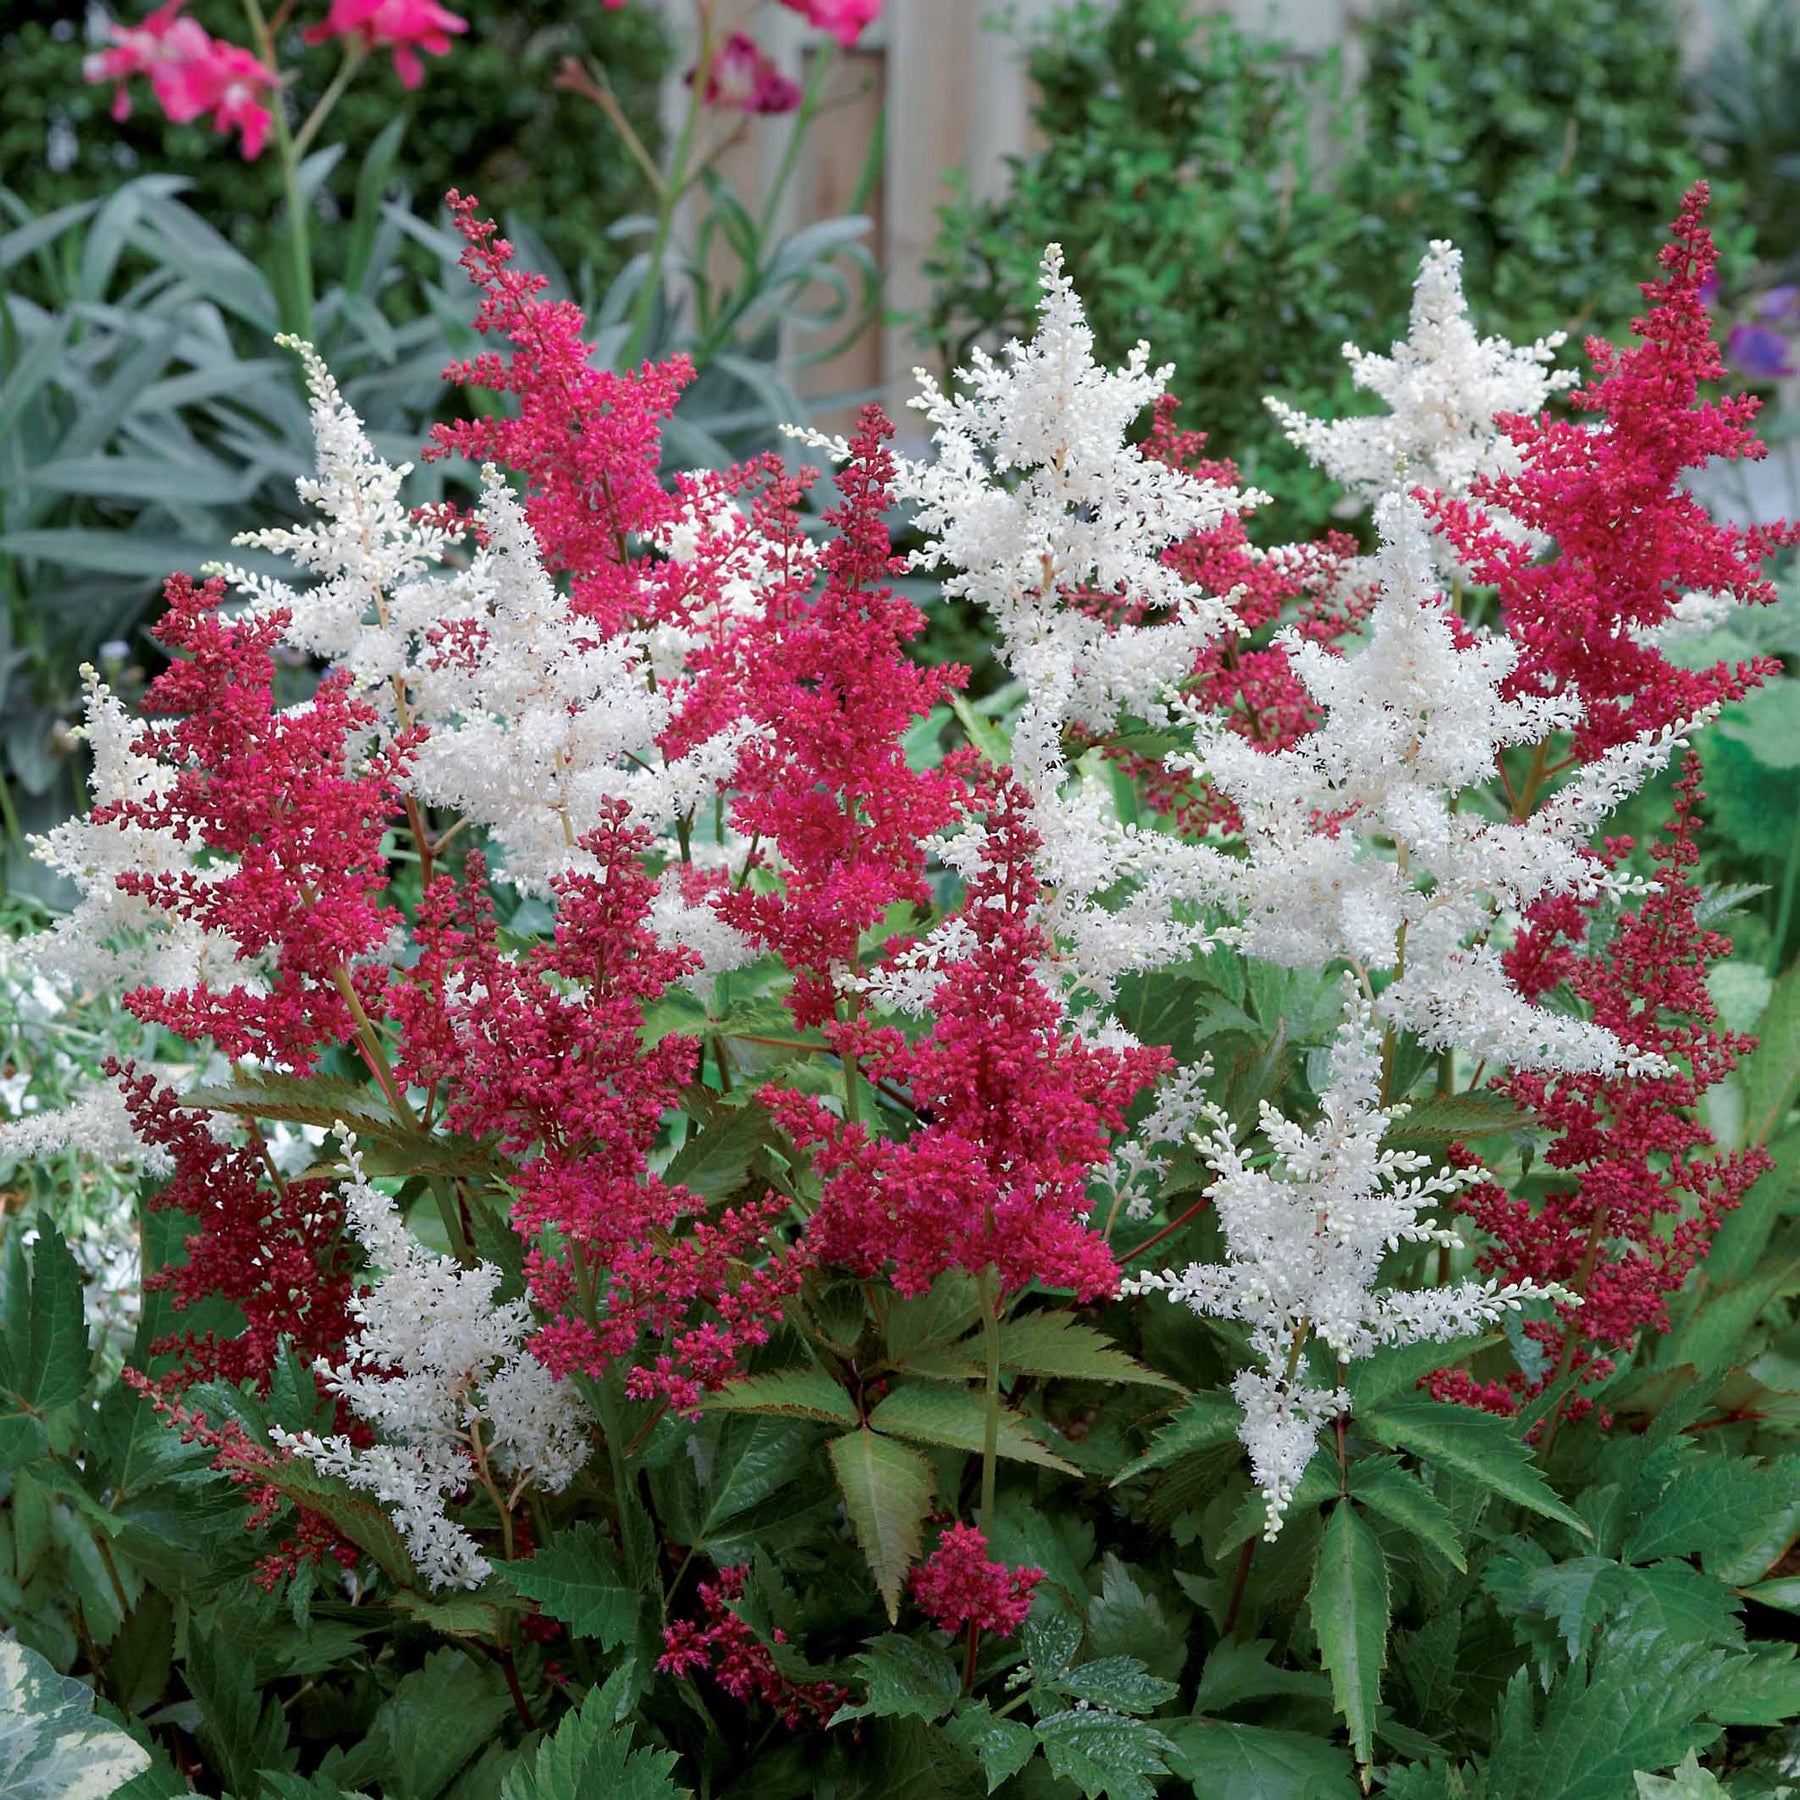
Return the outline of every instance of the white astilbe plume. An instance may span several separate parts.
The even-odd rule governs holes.
[[[1215,1177],[1207,1191],[1225,1241],[1226,1262],[1144,1275],[1126,1284],[1134,1292],[1161,1290],[1204,1316],[1243,1321],[1262,1368],[1239,1375],[1233,1391],[1246,1412],[1240,1431],[1267,1503],[1272,1536],[1311,1455],[1318,1426],[1349,1405],[1347,1394],[1321,1387],[1307,1377],[1306,1346],[1316,1338],[1342,1369],[1384,1345],[1450,1341],[1471,1334],[1544,1291],[1528,1285],[1467,1281],[1414,1293],[1383,1293],[1374,1287],[1383,1255],[1405,1242],[1456,1242],[1426,1217],[1479,1177],[1479,1170],[1433,1170],[1430,1155],[1381,1146],[1384,1133],[1405,1108],[1381,1106],[1381,1039],[1374,1012],[1353,976],[1344,979],[1344,1016],[1335,1040],[1318,1123],[1305,1129],[1263,1103],[1260,1125],[1274,1156],[1267,1168],[1252,1167],[1221,1109],[1207,1108],[1212,1134],[1195,1140]]]
[[[1271,396],[1265,403],[1282,424],[1289,440],[1354,495],[1369,502],[1419,485],[1463,496],[1477,476],[1506,472],[1516,465],[1516,450],[1495,423],[1500,414],[1534,415],[1553,394],[1576,383],[1577,374],[1549,368],[1566,334],[1558,332],[1521,347],[1498,336],[1478,337],[1468,316],[1462,283],[1461,252],[1448,241],[1434,239],[1421,263],[1414,290],[1409,335],[1384,356],[1344,345],[1355,385],[1376,394],[1388,407],[1386,414],[1330,421],[1315,419]]]
[[[205,930],[140,895],[121,891],[117,877],[132,872],[209,883],[226,880],[237,868],[234,859],[210,855],[203,864],[172,828],[95,821],[90,815],[74,815],[30,841],[35,857],[75,885],[78,903],[49,930],[32,934],[22,946],[26,966],[80,988],[90,986],[117,994],[144,984],[179,991],[204,981],[218,990],[238,986],[260,992],[260,973],[255,959],[241,959],[234,940]],[[91,667],[84,666],[85,722],[81,730],[93,755],[89,786],[93,807],[156,801],[175,784],[176,770],[138,753],[134,745],[141,727]]]
[[[113,1082],[88,1083],[72,1102],[60,1107],[29,1112],[11,1120],[0,1117],[0,1163],[27,1163],[68,1150],[101,1165],[134,1164],[144,1173],[161,1179],[173,1173],[174,1163],[162,1147],[144,1143],[136,1134],[120,1088]]]
[[[1171,766],[1202,772],[1238,805],[1247,855],[1231,866],[1230,900],[1240,920],[1237,940],[1245,953],[1288,967],[1314,967],[1342,957],[1368,973],[1394,972],[1377,1003],[1382,1021],[1414,1031],[1430,1049],[1459,1048],[1496,1064],[1587,1073],[1664,1074],[1663,1059],[1633,1052],[1605,1027],[1528,1003],[1505,974],[1495,935],[1540,896],[1620,887],[1585,848],[1597,823],[1669,758],[1688,726],[1633,741],[1588,766],[1534,815],[1522,820],[1489,818],[1474,795],[1505,746],[1538,744],[1581,718],[1579,695],[1505,697],[1502,688],[1518,657],[1510,639],[1485,633],[1459,643],[1454,620],[1436,594],[1423,514],[1410,497],[1390,496],[1376,508],[1382,547],[1373,563],[1380,590],[1361,649],[1338,657],[1290,632],[1278,637],[1323,716],[1319,727],[1289,748],[1269,755],[1197,714],[1195,752],[1169,758]]]
[[[1166,691],[1190,672],[1200,647],[1239,628],[1226,598],[1199,590],[1164,562],[1167,547],[1261,501],[1262,496],[1188,474],[1145,455],[1128,437],[1134,422],[1163,392],[1171,368],[1151,369],[1147,345],[1138,344],[1120,371],[1101,367],[1081,304],[1054,244],[1044,252],[1038,328],[1029,343],[1009,342],[998,361],[977,348],[961,375],[962,394],[947,393],[922,369],[914,405],[932,425],[935,460],[898,462],[894,491],[917,504],[916,522],[929,541],[912,557],[916,566],[947,570],[943,591],[979,602],[995,621],[999,655],[1026,695],[1012,738],[1011,770],[1030,800],[1046,926],[1056,940],[1066,982],[1105,1001],[1119,975],[1175,960],[1201,939],[1189,914],[1215,887],[1216,851],[1123,826],[1104,782],[1079,779],[1069,794],[1062,739],[1070,725],[1103,735],[1126,713],[1157,724],[1166,720]],[[1080,589],[1104,595],[1147,622],[1119,622],[1068,600]],[[841,459],[843,441],[798,434]],[[1097,902],[1128,888],[1123,915]]]
[[[557,1492],[577,1473],[587,1454],[584,1412],[571,1384],[554,1379],[523,1347],[531,1321],[526,1301],[494,1302],[501,1272],[484,1260],[467,1269],[421,1246],[403,1224],[392,1201],[365,1181],[355,1148],[347,1151],[352,1174],[344,1189],[347,1222],[381,1277],[350,1305],[359,1327],[342,1366],[321,1360],[317,1370],[357,1417],[374,1427],[380,1442],[358,1449],[346,1437],[272,1431],[279,1446],[375,1496],[392,1514],[416,1566],[432,1586],[478,1586],[491,1569],[473,1538],[446,1514],[446,1505],[479,1480],[478,1456],[517,1491],[528,1485]]]
[[[1209,1057],[1203,1055],[1197,1063],[1177,1067],[1157,1087],[1154,1104],[1137,1127],[1117,1141],[1108,1164],[1094,1175],[1093,1184],[1102,1201],[1115,1207],[1123,1202],[1127,1218],[1140,1222],[1150,1219],[1159,1204],[1161,1185],[1169,1170],[1173,1152],[1188,1141],[1194,1129],[1209,1110],[1204,1085],[1214,1071]]]

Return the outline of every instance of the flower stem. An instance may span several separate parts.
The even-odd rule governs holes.
[[[997,1296],[998,1272],[990,1263],[978,1280],[986,1366],[980,1506],[982,1528],[990,1533],[994,1527],[998,1440],[999,1433],[1001,1356]]]

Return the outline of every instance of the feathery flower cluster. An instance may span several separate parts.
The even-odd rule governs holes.
[[[1553,395],[1574,384],[1576,375],[1548,368],[1566,335],[1559,332],[1517,348],[1500,336],[1478,337],[1467,314],[1460,250],[1446,240],[1433,240],[1421,263],[1414,289],[1409,334],[1385,356],[1344,345],[1354,383],[1386,403],[1386,414],[1333,421],[1314,419],[1274,397],[1266,401],[1292,443],[1348,491],[1369,503],[1419,485],[1445,495],[1466,495],[1478,478],[1496,476],[1517,466],[1516,445],[1502,432],[1505,420],[1536,414]]]
[[[1676,790],[1675,812],[1654,852],[1658,882],[1636,910],[1621,915],[1608,940],[1579,947],[1593,932],[1592,910],[1572,903],[1537,909],[1507,959],[1522,987],[1537,994],[1564,985],[1625,1042],[1665,1058],[1674,1071],[1662,1081],[1646,1082],[1605,1075],[1516,1071],[1495,1084],[1557,1134],[1545,1161],[1573,1178],[1534,1204],[1487,1181],[1471,1187],[1458,1204],[1489,1237],[1478,1266],[1508,1280],[1560,1283],[1580,1300],[1524,1327],[1543,1349],[1543,1368],[1534,1378],[1520,1371],[1506,1384],[1476,1384],[1462,1371],[1444,1371],[1432,1379],[1435,1393],[1509,1412],[1571,1368],[1601,1380],[1642,1331],[1668,1331],[1667,1302],[1704,1255],[1720,1224],[1771,1162],[1760,1148],[1721,1153],[1695,1111],[1703,1094],[1727,1075],[1754,1041],[1720,1028],[1705,978],[1709,962],[1729,951],[1729,940],[1699,925],[1695,838],[1701,794],[1699,759],[1690,756]],[[1576,1416],[1591,1403],[1578,1394],[1563,1409]]]
[[[404,1225],[391,1200],[367,1183],[354,1145],[346,1151],[351,1173],[342,1191],[347,1223],[380,1277],[349,1304],[356,1326],[341,1363],[319,1362],[321,1384],[379,1436],[374,1445],[358,1445],[347,1436],[273,1430],[276,1445],[374,1495],[390,1510],[417,1568],[432,1586],[478,1586],[491,1568],[469,1533],[448,1517],[444,1505],[480,1480],[500,1508],[496,1474],[514,1482],[513,1499],[527,1486],[556,1493],[579,1471],[588,1451],[581,1405],[569,1384],[558,1381],[522,1347],[531,1316],[525,1301],[495,1302],[501,1271],[484,1261],[465,1268],[422,1247]]]
[[[987,1537],[976,1527],[952,1522],[943,1529],[936,1549],[912,1573],[910,1584],[914,1601],[939,1629],[955,1634],[971,1626],[1007,1638],[1015,1633],[1030,1613],[1034,1593],[1046,1573],[1039,1567],[1012,1568],[987,1558]]]
[[[1263,1369],[1240,1372],[1233,1391],[1247,1415],[1240,1431],[1268,1505],[1268,1532],[1277,1531],[1292,1492],[1313,1454],[1318,1426],[1349,1405],[1348,1396],[1308,1380],[1304,1351],[1315,1337],[1342,1368],[1382,1345],[1451,1340],[1467,1335],[1545,1290],[1528,1283],[1465,1282],[1416,1291],[1379,1292],[1375,1286],[1382,1256],[1404,1242],[1451,1242],[1425,1215],[1458,1195],[1475,1176],[1462,1168],[1434,1171],[1426,1154],[1381,1146],[1385,1131],[1405,1108],[1381,1105],[1381,1039],[1373,1008],[1353,976],[1344,976],[1344,1016],[1334,1043],[1318,1124],[1305,1130],[1263,1103],[1260,1126],[1275,1156],[1269,1168],[1252,1167],[1221,1109],[1209,1108],[1213,1134],[1197,1141],[1215,1178],[1208,1191],[1225,1240],[1226,1262],[1131,1278],[1130,1292],[1163,1291],[1202,1315],[1244,1321]]]
[[[418,51],[440,56],[449,53],[452,35],[466,32],[469,22],[431,0],[332,0],[326,19],[303,30],[302,37],[309,44],[341,38],[350,40],[365,52],[388,47],[403,87],[416,89],[424,79]]]
[[[809,1724],[824,1727],[848,1697],[844,1689],[828,1682],[795,1682],[780,1671],[769,1648],[758,1640],[749,1626],[730,1607],[742,1597],[748,1570],[745,1565],[722,1568],[713,1582],[698,1584],[701,1618],[675,1621],[664,1630],[664,1653],[657,1662],[658,1671],[684,1678],[706,1670],[728,1695],[746,1705],[760,1702],[770,1707],[791,1732]],[[785,1633],[777,1627],[772,1634],[777,1645],[786,1642]]]
[[[1697,612],[1703,625],[1713,608],[1692,606],[1694,594],[1728,605],[1767,603],[1775,595],[1760,566],[1775,548],[1798,540],[1790,523],[1747,528],[1712,520],[1682,479],[1714,458],[1758,458],[1766,453],[1751,426],[1761,402],[1746,394],[1703,403],[1699,386],[1725,375],[1702,291],[1718,260],[1705,220],[1706,184],[1698,182],[1686,197],[1670,241],[1658,254],[1665,278],[1643,285],[1649,311],[1632,328],[1640,343],[1622,352],[1597,337],[1587,345],[1598,379],[1572,395],[1572,407],[1593,419],[1508,419],[1511,464],[1472,482],[1467,501],[1446,494],[1431,501],[1433,517],[1475,579],[1498,588],[1507,631],[1519,649],[1508,695],[1579,693],[1583,713],[1573,727],[1573,752],[1585,761],[1627,741],[1670,728],[1744,692],[1773,670],[1767,660],[1701,670],[1680,668],[1663,654],[1662,641]],[[1536,536],[1530,543],[1494,525],[1501,514]],[[1546,559],[1535,546],[1546,537],[1556,548]]]
[[[1107,1158],[1109,1140],[1137,1092],[1169,1065],[1165,1051],[1100,1047],[1067,1030],[1058,999],[1036,973],[1047,945],[1035,918],[1038,889],[1031,863],[1037,846],[1023,792],[1009,781],[996,792],[981,844],[983,860],[960,916],[967,947],[937,978],[930,1031],[912,1044],[895,1028],[847,1023],[831,1034],[846,1060],[905,1088],[922,1122],[903,1140],[881,1137],[859,1122],[846,1124],[809,1095],[770,1091],[767,1103],[799,1145],[813,1148],[826,1185],[807,1243],[819,1258],[870,1274],[891,1267],[895,1288],[916,1295],[947,1269],[996,1270],[1004,1293],[1038,1282],[1090,1299],[1115,1291],[1117,1270],[1105,1241],[1085,1224],[1087,1176]]]

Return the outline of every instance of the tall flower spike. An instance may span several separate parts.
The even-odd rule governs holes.
[[[478,1586],[491,1568],[472,1537],[445,1513],[446,1503],[477,1482],[488,1463],[510,1480],[556,1493],[576,1475],[588,1451],[581,1405],[571,1385],[555,1380],[523,1347],[532,1321],[526,1301],[495,1302],[501,1271],[485,1261],[467,1269],[422,1247],[403,1224],[391,1200],[367,1183],[353,1142],[347,1152],[351,1173],[343,1191],[347,1223],[380,1275],[372,1287],[349,1303],[357,1327],[342,1363],[319,1362],[323,1382],[382,1441],[358,1447],[349,1437],[271,1431],[278,1446],[374,1495],[390,1509],[418,1568],[432,1586]]]
[[[1345,957],[1370,973],[1396,972],[1376,1003],[1382,1020],[1412,1030],[1433,1049],[1454,1046],[1498,1064],[1579,1071],[1662,1072],[1661,1059],[1635,1052],[1602,1026],[1532,1005],[1507,976],[1492,930],[1545,894],[1592,894],[1616,880],[1585,848],[1599,819],[1668,759],[1678,739],[1673,732],[1630,743],[1582,773],[1531,818],[1499,822],[1455,802],[1490,773],[1499,749],[1539,742],[1581,720],[1577,696],[1507,695],[1518,648],[1504,637],[1467,634],[1435,591],[1429,542],[1417,502],[1391,495],[1377,507],[1379,592],[1362,649],[1343,658],[1287,632],[1282,641],[1322,716],[1318,728],[1285,750],[1268,754],[1196,712],[1196,751],[1169,760],[1210,778],[1242,815],[1247,855],[1232,865],[1230,893],[1245,953],[1296,968]]]
[[[1312,418],[1272,396],[1265,402],[1290,439],[1309,459],[1362,500],[1371,502],[1419,484],[1452,495],[1466,494],[1475,478],[1515,468],[1517,451],[1501,431],[1501,418],[1536,414],[1551,396],[1575,383],[1576,373],[1549,369],[1565,334],[1560,331],[1521,347],[1499,336],[1479,337],[1469,318],[1463,289],[1461,252],[1447,240],[1433,240],[1421,263],[1413,294],[1409,337],[1394,344],[1387,356],[1344,345],[1354,384],[1386,402],[1386,414],[1330,421]]]
[[[1424,1215],[1453,1201],[1477,1172],[1455,1169],[1429,1173],[1432,1159],[1423,1153],[1381,1147],[1386,1129],[1406,1109],[1380,1105],[1381,1037],[1372,1008],[1353,976],[1344,978],[1344,1016],[1336,1037],[1318,1123],[1305,1129],[1263,1104],[1260,1123],[1275,1157],[1268,1168],[1252,1167],[1222,1110],[1209,1108],[1212,1135],[1195,1139],[1215,1177],[1208,1191],[1225,1243],[1227,1261],[1139,1276],[1126,1284],[1132,1292],[1162,1291],[1201,1315],[1243,1321],[1263,1368],[1240,1373],[1233,1390],[1246,1414],[1239,1431],[1266,1499],[1272,1536],[1311,1457],[1318,1427],[1348,1405],[1348,1397],[1308,1379],[1305,1350],[1317,1338],[1341,1369],[1383,1345],[1449,1341],[1470,1334],[1543,1291],[1527,1283],[1466,1282],[1414,1292],[1379,1292],[1375,1286],[1382,1257],[1404,1241],[1450,1242]]]

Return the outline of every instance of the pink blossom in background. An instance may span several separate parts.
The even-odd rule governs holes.
[[[392,48],[395,70],[408,90],[419,86],[424,76],[418,50],[439,56],[449,52],[451,35],[467,31],[467,21],[431,0],[334,0],[324,22],[306,29],[302,35],[309,44],[335,37],[357,37],[366,50]]]
[[[274,75],[248,50],[210,36],[199,24],[181,15],[186,0],[169,0],[136,27],[108,24],[113,46],[90,55],[84,62],[84,78],[91,83],[111,81],[116,85],[111,112],[121,122],[130,114],[129,80],[140,74],[149,80],[159,105],[172,122],[185,125],[210,113],[216,132],[240,131],[243,157],[254,160],[266,143],[273,117],[260,97],[276,84]]]
[[[882,0],[782,0],[783,4],[806,18],[808,22],[833,36],[842,48],[851,48],[865,28],[880,15]]]
[[[797,110],[803,98],[801,87],[782,73],[751,36],[734,31],[714,57],[709,70],[703,98],[707,106],[758,114],[781,114]]]

